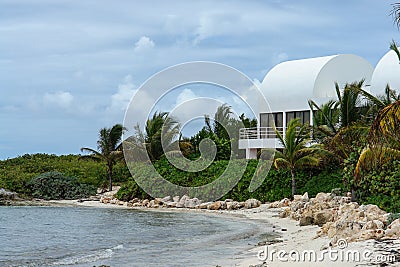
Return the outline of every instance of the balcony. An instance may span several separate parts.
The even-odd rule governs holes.
[[[246,158],[249,159],[257,158],[257,149],[268,148],[274,149],[277,148],[283,148],[277,137],[275,130],[276,129],[279,133],[283,134],[285,128],[281,127],[256,127],[252,128],[241,128],[239,131],[239,149],[246,149]]]

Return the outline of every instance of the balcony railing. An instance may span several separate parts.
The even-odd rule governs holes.
[[[283,127],[275,127],[277,128],[271,127],[254,127],[252,128],[241,128],[239,131],[239,139],[260,139],[277,138],[277,136],[275,130],[279,131],[282,135],[283,133]]]

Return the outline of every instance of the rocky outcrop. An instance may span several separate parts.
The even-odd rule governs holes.
[[[107,204],[111,204],[122,205],[129,207],[135,207],[158,208],[180,208],[197,209],[220,210],[225,210],[250,209],[258,207],[261,205],[261,202],[255,199],[250,199],[244,202],[238,202],[231,199],[227,199],[223,201],[208,202],[204,202],[196,198],[190,198],[189,196],[185,195],[181,197],[175,196],[172,198],[169,196],[162,198],[156,198],[152,200],[147,200],[149,199],[142,200],[135,198],[128,202],[119,201],[119,200],[110,195],[105,195],[100,198],[100,202]]]
[[[17,197],[17,193],[8,191],[3,188],[0,188],[0,200],[15,200]]]
[[[390,214],[385,212],[375,205],[360,205],[355,202],[351,202],[351,198],[348,193],[346,196],[340,196],[336,191],[333,193],[318,193],[315,198],[308,199],[308,194],[294,196],[293,202],[287,199],[274,202],[269,205],[270,208],[281,208],[280,217],[287,217],[299,221],[300,226],[311,225],[317,225],[321,227],[317,233],[317,236],[328,236],[331,240],[331,244],[335,245],[339,239],[345,239],[349,242],[361,241],[369,239],[387,239],[400,238],[400,218],[394,221],[388,226],[388,218]]]

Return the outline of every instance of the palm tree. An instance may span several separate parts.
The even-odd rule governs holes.
[[[284,138],[278,130],[275,131],[278,138],[283,147],[283,151],[276,151],[275,155],[274,164],[276,168],[285,168],[290,169],[292,181],[292,198],[296,192],[296,169],[306,166],[317,166],[320,162],[321,155],[326,152],[320,145],[310,145],[311,141],[308,125],[302,125],[297,117],[296,119],[291,120],[288,124]]]
[[[113,169],[114,165],[119,161],[123,159],[123,155],[121,143],[122,135],[125,129],[121,124],[117,124],[110,128],[104,128],[100,129],[99,134],[99,140],[97,141],[98,147],[97,151],[93,149],[85,147],[81,148],[81,151],[91,153],[90,155],[81,156],[81,159],[90,159],[98,161],[104,161],[106,165],[107,169],[107,175],[109,182],[109,191],[112,191],[112,187]]]
[[[397,26],[399,29],[400,27],[400,2],[399,2],[392,4],[392,8],[393,7],[391,11],[391,15],[393,16],[394,22]]]
[[[382,109],[374,121],[369,132],[368,138],[369,142],[368,146],[362,151],[355,168],[355,181],[359,182],[361,178],[361,172],[364,171],[378,168],[391,160],[400,158],[400,134],[398,130],[400,127],[400,101],[396,101]]]
[[[353,141],[363,142],[363,136],[366,137],[369,127],[365,126],[370,120],[374,105],[383,105],[381,101],[362,89],[364,85],[364,80],[346,84],[342,91],[337,83],[335,83],[337,97],[337,101],[330,101],[320,107],[310,99],[309,104],[312,110],[317,110],[314,128],[321,134],[326,137],[325,141],[326,147],[341,159],[346,159],[355,148]],[[363,98],[369,100],[363,104]]]
[[[217,137],[221,139],[230,139],[229,134],[227,130],[227,128],[230,118],[231,113],[232,115],[231,107],[226,104],[223,104],[217,108],[217,110],[214,116],[214,132]]]
[[[171,149],[173,144],[179,140],[176,140],[179,135],[180,131],[180,126],[178,122],[174,119],[168,116],[169,112],[155,112],[152,118],[147,120],[145,128],[144,140],[146,149],[149,156],[152,161],[158,160],[164,153]]]
[[[393,16],[394,22],[397,26],[399,29],[400,27],[400,2],[398,2],[393,4],[392,5],[393,9],[392,7],[391,15]],[[396,43],[393,39],[392,42],[390,45],[390,49],[392,49],[397,55],[399,59],[399,64],[400,62],[400,52]]]

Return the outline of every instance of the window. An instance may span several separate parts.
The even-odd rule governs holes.
[[[276,138],[275,129],[274,130],[275,126],[279,131],[283,131],[283,112],[279,112],[275,113],[261,113],[260,116],[260,126],[263,127],[268,127],[260,132],[261,138]]]
[[[302,111],[296,111],[286,112],[286,126],[288,125],[289,121],[295,118],[299,118],[301,124],[310,124],[310,112],[309,110],[306,110]]]

